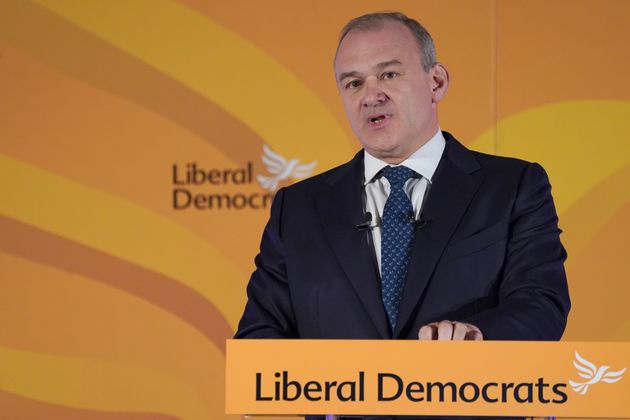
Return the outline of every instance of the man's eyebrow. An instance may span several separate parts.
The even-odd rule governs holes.
[[[402,62],[396,59],[392,59],[384,62],[379,63],[374,67],[378,70],[381,70],[389,66],[394,65],[402,65]],[[357,77],[361,74],[360,73],[356,71],[348,71],[350,72],[345,72],[340,74],[339,79],[338,77],[339,82],[348,77]]]
[[[396,59],[391,59],[393,60],[390,60],[383,62],[380,63],[375,66],[379,70],[387,67],[391,65],[403,65],[401,64],[403,63]]]
[[[359,74],[359,72],[355,71],[349,71],[351,72],[347,72],[341,73],[338,79],[340,83],[343,79],[344,79],[348,77],[357,77]]]

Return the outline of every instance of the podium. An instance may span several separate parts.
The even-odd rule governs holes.
[[[227,414],[256,415],[348,415],[488,416],[630,418],[630,378],[626,369],[630,364],[630,343],[579,342],[405,341],[383,340],[228,340],[226,344],[226,410]]]

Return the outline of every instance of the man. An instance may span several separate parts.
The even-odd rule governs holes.
[[[567,256],[560,242],[556,215],[546,174],[540,165],[468,151],[451,135],[439,129],[437,107],[447,90],[450,77],[445,67],[436,61],[432,38],[420,24],[399,13],[378,13],[355,18],[343,29],[334,64],[335,76],[349,122],[363,149],[349,163],[281,190],[276,195],[248,290],[248,301],[236,338],[316,338],[481,340],[559,340],[564,330],[570,305],[563,263]]]

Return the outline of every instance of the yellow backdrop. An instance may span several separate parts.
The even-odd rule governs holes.
[[[0,417],[15,419],[222,419],[224,415],[224,340],[233,334],[245,301],[245,289],[274,190],[296,180],[273,172],[273,161],[284,160],[303,169],[295,177],[317,173],[349,159],[358,147],[346,123],[333,80],[332,62],[338,31],[350,17],[384,8],[382,1],[336,1],[94,0],[1,0],[0,15]],[[567,263],[573,306],[565,340],[630,340],[630,288],[624,261],[628,261],[630,146],[630,55],[628,51],[630,2],[622,0],[419,0],[387,2],[387,7],[419,18],[435,35],[440,60],[450,68],[452,87],[441,107],[441,125],[473,149],[540,162],[549,171],[569,259]]]

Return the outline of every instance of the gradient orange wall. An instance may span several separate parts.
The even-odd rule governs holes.
[[[1,0],[0,9],[0,417],[15,419],[222,419],[224,415],[224,339],[233,334],[245,300],[245,288],[269,208],[215,209],[173,209],[173,164],[232,171],[252,165],[251,182],[190,186],[192,193],[253,197],[258,206],[271,191],[260,186],[256,176],[272,177],[262,159],[264,144],[286,158],[315,164],[314,174],[348,160],[358,148],[345,120],[331,73],[338,31],[350,17],[384,8],[379,1],[269,1],[135,0],[131,1]],[[440,60],[448,65],[452,79],[451,91],[441,106],[441,125],[473,149],[540,162],[550,175],[569,259],[567,264],[573,305],[565,340],[630,340],[630,283],[627,278],[629,218],[630,132],[630,2],[619,0],[422,0],[387,2],[387,7],[421,19],[435,37]]]

